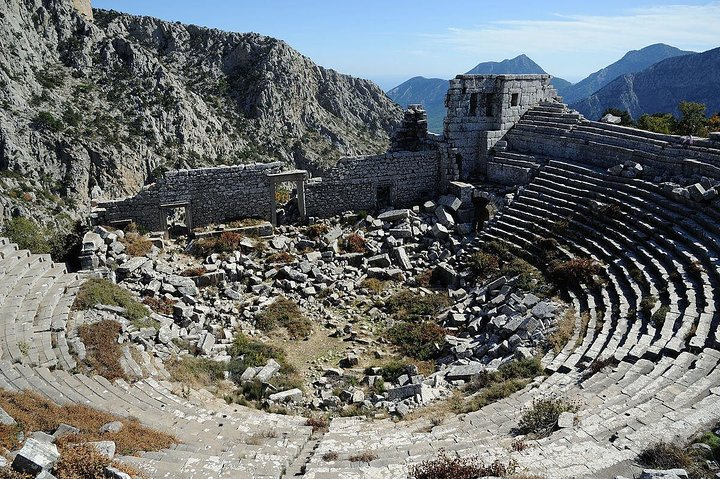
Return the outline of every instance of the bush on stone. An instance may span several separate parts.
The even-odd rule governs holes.
[[[121,314],[130,321],[139,320],[147,316],[149,312],[147,308],[133,297],[130,292],[124,289],[108,280],[94,278],[86,281],[81,287],[74,301],[73,308],[79,310],[88,310],[99,304],[122,307],[126,310]]]
[[[518,432],[540,438],[549,436],[555,428],[560,414],[564,412],[577,412],[578,407],[564,398],[544,398],[534,400],[532,406],[528,409],[524,411],[518,425]]]
[[[256,326],[261,330],[265,332],[269,332],[279,327],[285,328],[292,339],[299,339],[304,338],[310,335],[312,331],[312,324],[310,320],[304,316],[295,302],[282,296],[278,298],[263,311],[256,316]]]
[[[387,339],[392,343],[397,346],[402,354],[414,358],[422,360],[427,360],[435,358],[439,355],[445,342],[446,331],[439,325],[431,321],[426,321],[419,323],[413,323],[402,321],[392,326],[387,333]]]

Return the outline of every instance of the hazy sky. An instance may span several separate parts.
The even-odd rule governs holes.
[[[202,2],[182,0],[94,0],[92,6],[240,32],[252,31],[282,39],[320,65],[353,75],[373,79],[386,90],[413,76],[450,78],[484,61],[498,61],[525,53],[551,74],[576,81],[620,58],[625,52],[660,42],[688,50],[703,51],[720,46],[720,1],[664,0],[621,1],[547,0],[484,1],[480,0],[433,1],[423,0],[206,0]]]

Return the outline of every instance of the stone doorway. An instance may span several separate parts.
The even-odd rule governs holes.
[[[306,170],[294,170],[285,172],[270,174],[267,175],[270,181],[271,222],[273,226],[278,226],[278,217],[277,213],[278,205],[277,196],[279,185],[286,183],[290,183],[294,184],[297,198],[297,205],[301,221],[305,220],[307,216],[305,198],[305,182],[309,175]]]
[[[181,203],[162,204],[160,207],[160,223],[162,227],[165,239],[168,239],[172,236],[189,235],[192,230],[192,216],[189,202],[179,202]]]

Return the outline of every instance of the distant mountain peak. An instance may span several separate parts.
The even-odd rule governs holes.
[[[477,65],[466,74],[545,74],[546,72],[536,63],[525,54],[521,54],[511,59],[505,59],[499,62],[484,62]]]

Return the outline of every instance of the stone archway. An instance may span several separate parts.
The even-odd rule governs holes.
[[[298,208],[301,220],[306,219],[305,186],[305,182],[309,175],[306,170],[292,170],[284,172],[269,174],[267,176],[270,181],[271,222],[273,226],[277,226],[277,206],[276,193],[278,184],[292,182],[296,184]]]

